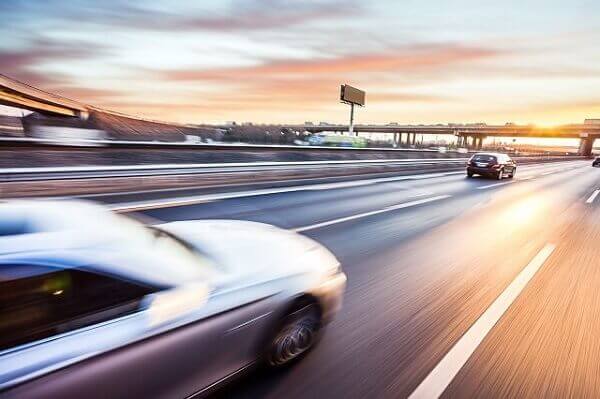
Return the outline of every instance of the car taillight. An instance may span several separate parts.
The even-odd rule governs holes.
[[[494,169],[498,169],[502,166],[499,164],[494,164],[490,166]]]

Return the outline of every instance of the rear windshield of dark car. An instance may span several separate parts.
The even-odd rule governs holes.
[[[494,162],[496,161],[496,157],[495,156],[487,155],[474,155],[472,159],[473,161],[482,162]]]

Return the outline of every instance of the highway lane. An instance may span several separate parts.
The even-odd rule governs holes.
[[[600,280],[599,262],[600,256],[600,202],[592,185],[587,197],[582,197],[563,216],[559,227],[548,236],[547,241],[556,243],[556,248],[535,279],[526,289],[461,371],[446,392],[445,397],[489,397],[491,393],[505,397],[532,396],[551,398],[578,397],[598,397],[600,393],[600,368],[598,360],[600,353]]]
[[[241,198],[187,206],[150,210],[144,215],[157,221],[202,218],[236,218],[269,222],[289,229],[332,221],[341,221],[303,232],[326,244],[342,261],[349,279],[344,308],[327,332],[320,346],[292,369],[276,373],[258,371],[219,393],[225,397],[405,397],[413,393],[485,311],[549,242],[555,244],[556,249],[466,364],[457,370],[458,374],[448,389],[442,384],[446,396],[489,396],[530,394],[534,396],[544,387],[574,387],[573,375],[584,375],[580,391],[557,390],[553,393],[585,392],[599,394],[594,375],[600,348],[593,342],[597,308],[593,307],[598,300],[592,284],[600,278],[594,266],[595,246],[591,239],[600,233],[594,208],[599,203],[585,203],[600,185],[600,172],[579,161],[572,168],[543,165],[521,168],[515,182],[499,186],[494,181],[453,176],[352,186],[343,188],[310,190]],[[568,360],[569,347],[584,353],[567,369],[552,360]],[[550,356],[543,353],[544,346],[531,345],[539,341],[549,343],[560,355]],[[564,293],[572,290],[579,299],[577,311],[569,313],[573,301]],[[437,196],[448,196],[422,204],[418,201]],[[586,334],[577,327],[583,325],[592,330]],[[576,274],[571,273],[577,263],[583,263]],[[393,206],[413,202],[412,206],[397,208]],[[552,267],[563,271],[556,275]],[[509,317],[517,321],[506,324]],[[363,214],[351,220],[343,219]]]

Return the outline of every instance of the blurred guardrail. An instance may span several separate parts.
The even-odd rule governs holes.
[[[470,155],[462,151],[441,151],[432,149],[352,148],[280,145],[235,144],[217,143],[212,144],[117,141],[105,140],[51,141],[28,138],[0,138],[0,168],[21,167],[48,167],[89,165],[100,166],[154,165],[163,164],[208,164],[231,163],[272,162],[387,160],[391,161],[398,160],[465,158]]]
[[[195,189],[222,190],[228,187],[252,187],[256,186],[279,187],[303,182],[334,181],[342,181],[365,178],[458,171],[463,169],[467,158],[437,158],[413,159],[310,161],[230,163],[97,166],[14,168],[0,168],[0,198],[66,196],[74,196],[140,192],[150,192]],[[519,164],[579,160],[584,158],[575,157],[526,157],[516,158]]]
[[[420,167],[429,168],[433,166],[446,167],[463,167],[468,159],[469,158],[435,158],[411,159],[359,160],[305,161],[297,162],[257,162],[241,163],[237,162],[198,164],[170,164],[148,165],[49,167],[0,168],[0,182],[19,182],[49,180],[61,180],[138,177],[221,173],[283,171],[301,171],[305,169],[321,169],[326,176],[328,169],[338,168],[374,167],[378,166],[391,167]],[[583,158],[579,157],[563,157],[518,157],[514,158],[520,163],[560,161]]]
[[[256,162],[242,163],[236,162],[200,164],[170,164],[148,165],[106,166],[47,167],[15,168],[0,168],[0,182],[6,182],[50,180],[63,180],[101,178],[179,175],[217,173],[223,173],[297,170],[319,168],[324,170],[332,168],[342,168],[362,166],[429,166],[434,165],[463,166],[468,158],[428,158],[423,159],[397,159],[375,160],[341,160],[319,161],[283,162]]]
[[[423,149],[403,148],[369,147],[360,148],[350,147],[318,146],[309,145],[269,144],[233,143],[219,142],[209,143],[187,142],[174,142],[119,140],[72,139],[32,138],[34,137],[0,137],[0,144],[20,146],[65,146],[98,147],[147,148],[202,148],[219,149],[246,148],[276,150],[281,149],[331,150],[364,152],[375,151],[412,151],[437,152],[437,150],[424,148]]]
[[[430,149],[350,148],[278,145],[141,142],[102,140],[55,140],[27,138],[0,138],[0,198],[97,195],[115,193],[197,189],[220,190],[235,186],[282,186],[304,181],[336,181],[375,177],[392,176],[462,170],[469,155],[463,152],[442,152]],[[519,164],[583,159],[578,156],[544,156],[515,157]]]

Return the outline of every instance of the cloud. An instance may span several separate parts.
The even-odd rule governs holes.
[[[0,71],[12,78],[22,81],[31,85],[49,88],[52,86],[67,84],[69,80],[68,76],[57,74],[51,74],[38,72],[45,62],[52,61],[60,61],[67,62],[78,59],[96,56],[104,49],[85,43],[58,43],[42,39],[34,39],[28,47],[23,49],[0,49]]]
[[[18,2],[11,8],[6,6],[6,14],[12,13],[19,16],[32,15],[48,21],[69,22],[78,21],[103,25],[155,31],[220,31],[224,32],[269,30],[275,28],[287,28],[291,26],[324,19],[331,20],[358,14],[362,9],[358,0],[241,0],[233,1],[230,6],[219,11],[202,8],[193,8],[186,12],[146,7],[123,0],[110,0],[99,2],[53,0],[43,4],[34,6],[25,2]]]
[[[258,65],[248,67],[174,70],[154,72],[156,81],[186,87],[174,103],[163,103],[158,92],[155,98],[141,99],[141,103],[108,99],[102,102],[102,106],[136,113],[142,111],[155,116],[163,113],[177,120],[185,120],[185,115],[208,115],[212,118],[237,119],[236,115],[264,110],[280,114],[325,112],[338,106],[339,85],[344,82],[355,84],[367,90],[367,103],[372,104],[440,103],[448,101],[451,97],[424,93],[420,93],[418,89],[403,83],[406,76],[415,73],[443,74],[451,66],[495,57],[501,54],[491,49],[464,46],[456,44],[430,44],[396,49],[385,52],[369,54],[347,55],[334,58],[311,60],[267,60]],[[189,87],[198,87],[190,92]],[[218,86],[217,90],[207,88]]]
[[[273,0],[236,1],[226,13],[207,15],[199,17],[183,18],[170,24],[172,29],[187,29],[223,31],[227,32],[245,30],[265,30],[296,25],[325,19],[330,20],[356,15],[360,9],[357,1],[347,0],[312,1],[300,0],[291,1]]]
[[[466,47],[458,45],[428,45],[414,47],[397,51],[392,50],[385,53],[349,55],[334,58],[311,60],[294,60],[272,61],[254,66],[233,68],[172,70],[164,72],[163,76],[167,79],[178,81],[234,81],[242,79],[263,79],[272,80],[277,78],[286,79],[302,78],[310,81],[316,76],[337,76],[342,77],[349,74],[358,73],[364,74],[382,72],[395,72],[419,70],[425,68],[441,68],[448,65],[493,57],[500,54],[497,50],[475,47]]]
[[[81,42],[61,43],[43,39],[34,39],[27,48],[15,50],[0,50],[0,71],[9,77],[30,85],[53,93],[68,98],[85,103],[93,104],[100,101],[106,101],[117,98],[124,94],[120,88],[96,88],[84,87],[72,76],[65,74],[44,72],[44,63],[57,61],[66,63],[78,60],[100,56],[106,52],[106,47]]]

